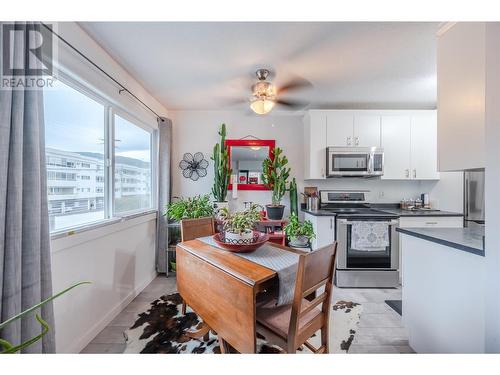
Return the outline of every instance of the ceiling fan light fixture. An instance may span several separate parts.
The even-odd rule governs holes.
[[[273,108],[275,105],[275,101],[264,98],[256,98],[252,100],[250,104],[250,108],[257,114],[262,115],[269,113]]]

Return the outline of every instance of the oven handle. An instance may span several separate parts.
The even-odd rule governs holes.
[[[351,221],[350,221],[346,219],[342,219],[338,220],[339,224],[347,225],[350,224],[354,224],[352,223],[363,221],[361,220]],[[396,225],[400,224],[398,220],[392,220],[390,221],[376,221],[378,222],[382,222],[386,223],[390,226]],[[368,220],[363,220],[364,221],[370,221]],[[375,222],[374,220],[373,222]]]

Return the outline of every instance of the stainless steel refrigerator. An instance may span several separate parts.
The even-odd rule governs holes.
[[[479,170],[475,171],[464,171],[464,225],[467,226],[471,223],[484,224],[485,222],[485,174],[484,170]]]

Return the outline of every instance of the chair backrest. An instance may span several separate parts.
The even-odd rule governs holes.
[[[185,219],[181,220],[181,239],[183,242],[195,239],[201,237],[212,235],[215,233],[214,224],[214,219],[211,217],[204,217],[206,218],[189,219]]]
[[[296,341],[308,335],[308,332],[299,332],[300,322],[300,318],[307,314],[321,304],[321,313],[322,317],[317,319],[319,326],[314,325],[311,327],[313,333],[324,325],[328,323],[330,310],[329,306],[330,304],[337,249],[337,242],[308,253],[301,254],[298,266],[294,298],[292,306],[288,336],[288,340]],[[305,307],[301,306],[305,297],[316,291],[324,285],[324,291],[318,295]]]

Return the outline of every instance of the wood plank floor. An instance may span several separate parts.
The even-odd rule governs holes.
[[[393,299],[401,299],[401,289],[366,289],[334,288],[333,295],[333,301],[344,300],[362,303],[363,310],[361,314],[359,326],[349,352],[350,353],[413,353],[413,350],[409,347],[407,333],[401,322],[401,317],[383,301]],[[159,276],[147,287],[106,327],[92,341],[81,353],[122,353],[125,348],[125,339],[123,332],[131,326],[135,321],[138,313],[146,311],[150,303],[162,295],[172,293],[176,291],[175,277]]]

